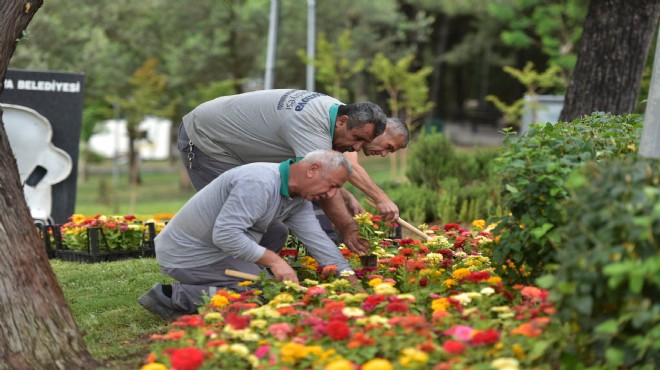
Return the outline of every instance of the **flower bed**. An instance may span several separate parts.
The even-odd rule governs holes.
[[[154,251],[153,239],[160,232],[171,215],[167,214],[147,216],[110,216],[102,215],[88,216],[76,214],[70,217],[70,221],[57,229],[52,227],[42,234],[47,248],[56,246],[52,253],[53,257],[69,261],[80,262],[104,262],[139,257],[154,257]]]
[[[335,278],[333,265],[320,270],[311,257],[301,257],[299,274],[306,291],[294,285],[261,281],[262,290],[250,290],[251,281],[244,284],[246,291],[241,293],[221,291],[200,308],[200,314],[184,316],[172,324],[170,332],[153,336],[152,352],[142,370],[174,368],[178,370],[193,369],[359,369],[366,370],[389,369],[489,369],[550,368],[539,359],[543,349],[537,341],[547,328],[554,309],[547,300],[547,292],[534,286],[508,286],[494,273],[489,256],[495,238],[480,220],[469,231],[453,224],[423,229],[433,238],[427,242],[411,239],[396,240],[380,239],[374,251],[380,258],[376,268],[361,268],[358,257],[347,250],[342,250],[361,280],[361,287],[353,287],[346,280]],[[361,225],[377,224],[370,215],[362,215]],[[379,233],[372,233],[369,240],[374,241]]]

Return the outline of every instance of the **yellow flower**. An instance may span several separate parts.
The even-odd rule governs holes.
[[[345,359],[336,359],[338,360],[334,360],[327,365],[324,369],[325,370],[353,370],[354,368],[353,363]]]
[[[227,297],[220,295],[216,295],[211,298],[211,303],[216,306],[216,307],[221,308],[229,304],[229,300]]]
[[[376,358],[369,361],[363,365],[361,369],[364,370],[393,370],[393,367],[391,363],[386,359],[385,359]]]
[[[490,278],[487,281],[490,283],[496,284],[501,282],[503,280],[500,277],[494,276]]]
[[[482,219],[480,219],[472,222],[472,226],[477,229],[482,231],[486,223],[486,221]]]
[[[512,347],[512,349],[514,352],[517,358],[523,361],[525,360],[526,356],[522,347],[518,344],[514,344]]]
[[[429,355],[425,352],[422,351],[415,348],[406,348],[403,349],[398,361],[401,366],[408,367],[418,366],[426,363],[429,359]]]
[[[470,270],[466,268],[460,268],[456,270],[455,270],[452,275],[453,278],[459,280],[464,278],[469,275],[471,274]]]
[[[168,370],[168,368],[166,365],[159,363],[156,362],[152,363],[146,364],[139,369],[141,370]]]
[[[385,295],[394,295],[399,293],[398,289],[395,288],[389,284],[385,283],[382,283],[374,287],[374,292],[378,294]]]
[[[457,285],[457,284],[456,280],[452,279],[446,279],[444,283],[447,288],[452,288],[452,287]]]
[[[382,279],[380,278],[373,278],[375,279],[371,279],[368,283],[369,286],[376,287],[376,286],[381,284],[382,283]]]
[[[255,282],[248,280],[244,281],[243,281],[237,284],[239,286],[243,287],[252,285]]]
[[[280,352],[282,362],[285,362],[293,364],[299,359],[304,357],[303,352],[304,346],[300,344],[292,342],[288,342],[281,347]]]
[[[205,315],[204,316],[204,320],[208,322],[216,321],[220,321],[224,318],[223,317],[220,313],[216,312],[210,312]]]
[[[442,311],[446,311],[449,306],[451,305],[450,301],[446,298],[442,298],[434,299],[431,304],[433,312]]]

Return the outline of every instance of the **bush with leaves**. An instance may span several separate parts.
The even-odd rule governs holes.
[[[592,163],[569,177],[566,184],[570,197],[563,203],[566,210],[566,223],[556,231],[563,248],[558,249],[556,256],[557,263],[552,273],[539,279],[542,287],[551,288],[551,297],[556,303],[558,318],[572,328],[575,340],[564,350],[579,363],[593,365],[607,365],[611,368],[634,368],[651,369],[660,365],[660,161],[629,158],[619,163]]]
[[[502,200],[504,208],[510,211],[509,215],[493,221],[499,221],[498,231],[503,231],[499,244],[494,253],[494,264],[502,269],[507,265],[517,267],[507,269],[509,278],[523,281],[527,278],[538,276],[545,264],[554,261],[557,248],[562,247],[556,232],[557,227],[563,224],[565,212],[561,203],[568,195],[565,185],[565,180],[569,173],[591,160],[605,161],[637,153],[643,118],[638,115],[617,116],[603,113],[594,113],[593,115],[567,122],[532,124],[528,133],[520,137],[509,131],[504,143],[504,152],[495,159],[495,170],[502,178],[503,184]],[[535,268],[530,273],[529,266]]]

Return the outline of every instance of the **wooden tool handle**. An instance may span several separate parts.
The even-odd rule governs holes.
[[[261,278],[257,275],[251,274],[239,271],[228,269],[225,270],[225,275],[231,276],[233,277],[240,278],[248,280],[255,281],[259,280]]]
[[[228,269],[225,270],[225,275],[252,281],[258,281],[260,278],[260,276],[252,274],[234,270]],[[304,292],[308,290],[308,288],[300,285],[297,286]]]
[[[417,235],[427,241],[431,239],[431,237],[425,233],[404,220],[399,217],[396,221],[399,224],[403,227]],[[375,203],[372,199],[368,198],[365,201],[367,204],[377,209]]]

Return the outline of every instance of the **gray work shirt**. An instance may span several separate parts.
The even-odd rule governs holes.
[[[313,150],[322,149],[331,150],[336,116],[336,107],[344,104],[336,99],[320,93],[298,90],[278,89],[258,91],[218,98],[201,104],[183,118],[183,124],[190,141],[207,155],[222,162],[234,164],[244,164],[258,162],[280,162],[291,158],[302,157]],[[333,114],[330,110],[334,106]]]
[[[255,262],[261,258],[266,249],[257,243],[272,222],[284,222],[306,247],[310,255],[322,266],[335,265],[339,271],[352,271],[347,261],[321,228],[310,203],[302,197],[288,197],[288,177],[289,161],[280,164],[270,163],[255,163],[234,168],[224,173],[192,197],[175,215],[155,239],[156,259],[161,266],[171,268],[193,268],[207,265],[223,260],[229,256],[250,262]]]

